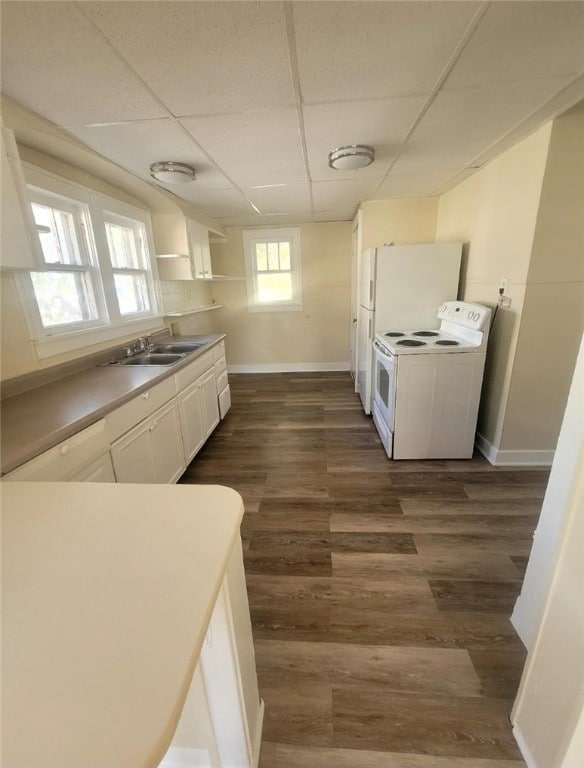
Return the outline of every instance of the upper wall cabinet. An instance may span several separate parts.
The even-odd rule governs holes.
[[[40,243],[26,189],[26,185],[13,132],[2,126],[1,131],[1,222],[0,265],[1,269],[38,269],[42,261]]]
[[[208,229],[199,223],[180,214],[153,215],[154,236],[156,247],[158,271],[160,279],[164,281],[173,280],[192,280],[197,279],[208,280],[212,279],[212,273]]]

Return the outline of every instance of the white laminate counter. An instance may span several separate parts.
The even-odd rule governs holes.
[[[3,484],[0,489],[2,508],[2,651],[3,657],[2,766],[6,768],[137,768],[158,766],[174,734],[243,514],[241,497],[226,487],[35,482]]]

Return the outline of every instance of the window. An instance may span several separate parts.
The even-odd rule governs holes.
[[[252,230],[243,232],[244,250],[245,250],[249,311],[297,311],[302,309],[300,263],[300,234],[298,229],[274,229],[272,230]]]
[[[150,298],[152,291],[151,280],[145,243],[146,239],[145,226],[139,222],[124,218],[111,213],[105,213],[104,218],[110,258],[116,294],[120,315],[125,316],[136,315],[150,312],[151,307]]]
[[[48,195],[38,191],[30,191],[34,220],[37,225],[43,258],[46,266],[45,271],[31,272],[30,277],[42,327],[52,333],[70,330],[72,326],[78,328],[89,328],[102,323],[100,310],[103,306],[99,290],[100,285],[99,274],[87,235],[87,211],[85,206],[55,195]]]
[[[39,236],[44,264],[42,269],[18,275],[18,285],[30,330],[39,357],[45,357],[130,334],[147,332],[161,326],[155,286],[150,259],[151,243],[150,220],[147,212],[97,193],[37,168],[24,164],[31,205]]]

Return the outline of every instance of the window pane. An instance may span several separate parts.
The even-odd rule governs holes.
[[[136,240],[133,228],[106,222],[106,228],[108,243],[112,265],[116,268],[131,268],[138,269],[143,267],[140,261],[140,257],[136,245]]]
[[[266,243],[256,243],[256,269],[259,271],[267,271],[267,248]]]
[[[30,273],[32,280],[43,326],[48,327],[64,324],[69,324],[91,320],[98,318],[88,275],[77,272],[47,272]]]
[[[78,265],[82,263],[78,246],[73,215],[69,212],[33,203],[32,208],[35,222],[46,231],[38,231],[45,262],[51,264],[73,264]]]
[[[145,276],[141,275],[113,274],[120,312],[123,315],[146,312],[150,310],[150,305]]]
[[[283,270],[290,270],[290,242],[280,242],[279,247],[280,269]]]
[[[279,270],[278,249],[278,242],[272,242],[268,244],[268,270]]]
[[[290,273],[279,273],[277,274],[261,274],[257,276],[258,294],[257,299],[261,302],[267,302],[288,301],[292,299],[292,282]]]

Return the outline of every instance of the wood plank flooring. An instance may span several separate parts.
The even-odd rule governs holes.
[[[260,768],[525,768],[512,735],[509,716],[526,654],[508,619],[520,588],[547,481],[547,470],[496,469],[479,456],[467,461],[387,461],[370,417],[364,416],[348,373],[230,375],[233,407],[180,482],[228,484],[243,496],[246,512],[241,528],[261,694],[266,706]]]

